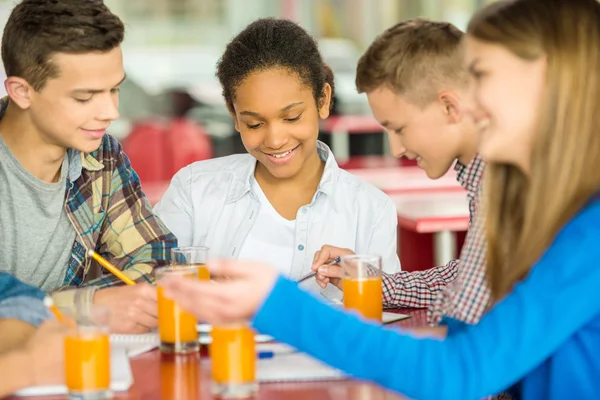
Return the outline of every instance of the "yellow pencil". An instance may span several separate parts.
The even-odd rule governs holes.
[[[107,260],[93,250],[89,250],[88,255],[98,262],[98,263],[109,271],[121,280],[128,285],[135,285],[136,283],[113,265]]]
[[[65,321],[64,317],[54,303],[53,299],[49,296],[44,297],[44,304],[53,314],[57,320],[57,321],[61,323]]]

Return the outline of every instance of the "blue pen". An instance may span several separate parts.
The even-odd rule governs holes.
[[[275,352],[271,351],[262,351],[257,353],[257,358],[260,359],[270,359],[274,357],[275,356]]]
[[[270,351],[261,351],[257,352],[257,358],[260,359],[270,359],[274,358],[277,354],[281,355],[285,354],[289,354],[297,352],[297,350],[293,349],[284,349],[286,350]]]

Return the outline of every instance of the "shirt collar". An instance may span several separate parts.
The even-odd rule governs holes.
[[[466,166],[458,161],[456,163],[454,168],[457,173],[457,180],[462,187],[471,195],[476,195],[478,192],[481,185],[485,163],[478,153],[473,160]]]
[[[339,167],[332,152],[328,146],[322,142],[316,141],[317,152],[321,160],[325,162],[325,166],[315,197],[320,193],[322,193],[333,199],[336,189],[339,173]],[[226,202],[235,202],[252,190],[252,180],[257,160],[248,154],[248,163],[236,173],[239,178],[235,180],[234,187],[231,191]]]
[[[72,182],[76,181],[81,176],[82,168],[91,171],[98,171],[104,168],[104,165],[91,155],[94,153],[82,153],[74,149],[67,149],[67,155],[69,162],[68,178]],[[0,99],[0,119],[2,119],[8,107],[10,97],[6,96]]]

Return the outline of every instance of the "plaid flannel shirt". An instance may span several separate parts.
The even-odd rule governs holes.
[[[394,274],[383,274],[383,298],[385,307],[404,307],[425,308],[434,305],[444,289],[458,277],[459,268],[463,268],[459,260],[452,260],[448,264],[423,271],[411,272],[404,271]],[[470,226],[476,216],[480,187],[485,164],[477,154],[468,166],[463,165],[457,162],[454,168],[457,172],[457,179],[461,186],[466,189],[469,202],[470,220]],[[470,234],[467,234],[467,242]],[[461,253],[465,256],[465,250]]]
[[[86,254],[89,249],[95,250],[136,282],[154,282],[153,270],[170,262],[172,248],[177,245],[176,238],[153,213],[151,205],[143,193],[139,179],[117,140],[106,133],[98,150],[91,153],[84,153],[71,149],[67,151],[69,166],[65,208],[69,219],[77,234],[75,239],[62,286],[54,290],[52,295],[57,305],[67,307],[76,303],[90,305],[97,289],[123,284],[117,277],[105,270]],[[8,105],[8,97],[0,101],[0,119],[4,114]]]
[[[471,216],[469,228],[460,256],[461,264],[458,278],[444,288],[428,312],[428,319],[431,325],[435,325],[445,316],[472,324],[477,323],[490,304],[490,293],[485,274],[487,243],[485,237],[485,225],[484,214],[479,206],[482,190],[482,179],[485,163],[477,157],[464,171],[462,179],[470,185],[468,190]]]
[[[143,193],[139,179],[117,140],[105,134],[99,149],[89,154],[85,154],[69,149],[70,164],[66,198],[66,212],[77,233],[62,287],[56,289],[52,295],[59,305],[70,305],[76,303],[91,303],[95,289],[108,287],[122,283],[117,277],[105,270],[87,255],[87,250],[93,249],[107,259],[134,281],[153,283],[153,270],[170,262],[170,251],[176,244],[176,240],[160,219],[153,214],[152,207]],[[74,287],[88,287],[88,290],[66,290]]]

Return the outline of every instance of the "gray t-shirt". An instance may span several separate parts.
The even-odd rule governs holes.
[[[62,286],[76,233],[66,213],[65,206],[65,198],[68,169],[68,159],[66,155],[62,165],[60,180],[56,183],[47,183],[30,174],[18,161],[7,146],[2,137],[0,137],[0,270],[8,272],[25,282],[38,287],[45,291],[50,291]]]

